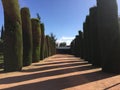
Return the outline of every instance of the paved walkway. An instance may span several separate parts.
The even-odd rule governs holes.
[[[43,61],[38,62],[40,63],[35,63],[30,66],[26,67],[23,68],[23,71],[19,72],[5,73],[0,72],[0,90],[120,90],[120,75],[109,74],[101,72],[101,69],[92,67],[91,64],[89,64],[81,59],[74,57],[71,55],[62,55],[58,54],[48,58]]]

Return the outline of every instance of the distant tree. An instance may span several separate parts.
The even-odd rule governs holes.
[[[57,38],[56,37],[53,33],[49,33],[51,34],[49,35],[51,39],[55,42],[56,42]]]
[[[66,42],[61,42],[59,46],[60,47],[66,47]]]

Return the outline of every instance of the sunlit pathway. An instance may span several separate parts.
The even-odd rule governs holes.
[[[40,63],[35,63],[28,67],[24,67],[23,69],[24,70],[20,72],[4,73],[0,72],[0,90],[120,90],[120,75],[109,74],[101,72],[101,69],[92,67],[91,64],[89,64],[81,59],[75,57],[71,55],[62,55],[58,54],[48,58],[43,61],[38,62]]]

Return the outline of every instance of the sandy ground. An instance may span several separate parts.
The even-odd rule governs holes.
[[[85,61],[84,61],[81,59],[74,57],[71,55],[63,55],[57,54],[59,55],[55,55],[37,63],[34,63],[30,66],[22,68],[24,69],[20,72],[16,72],[6,73],[0,72],[0,90],[120,90],[120,75],[111,74],[105,73],[101,71],[101,68],[96,68],[92,66]]]

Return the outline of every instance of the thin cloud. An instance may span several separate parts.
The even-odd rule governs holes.
[[[56,41],[58,42],[56,43],[66,42],[67,45],[70,45],[71,41],[76,37],[62,37]]]

